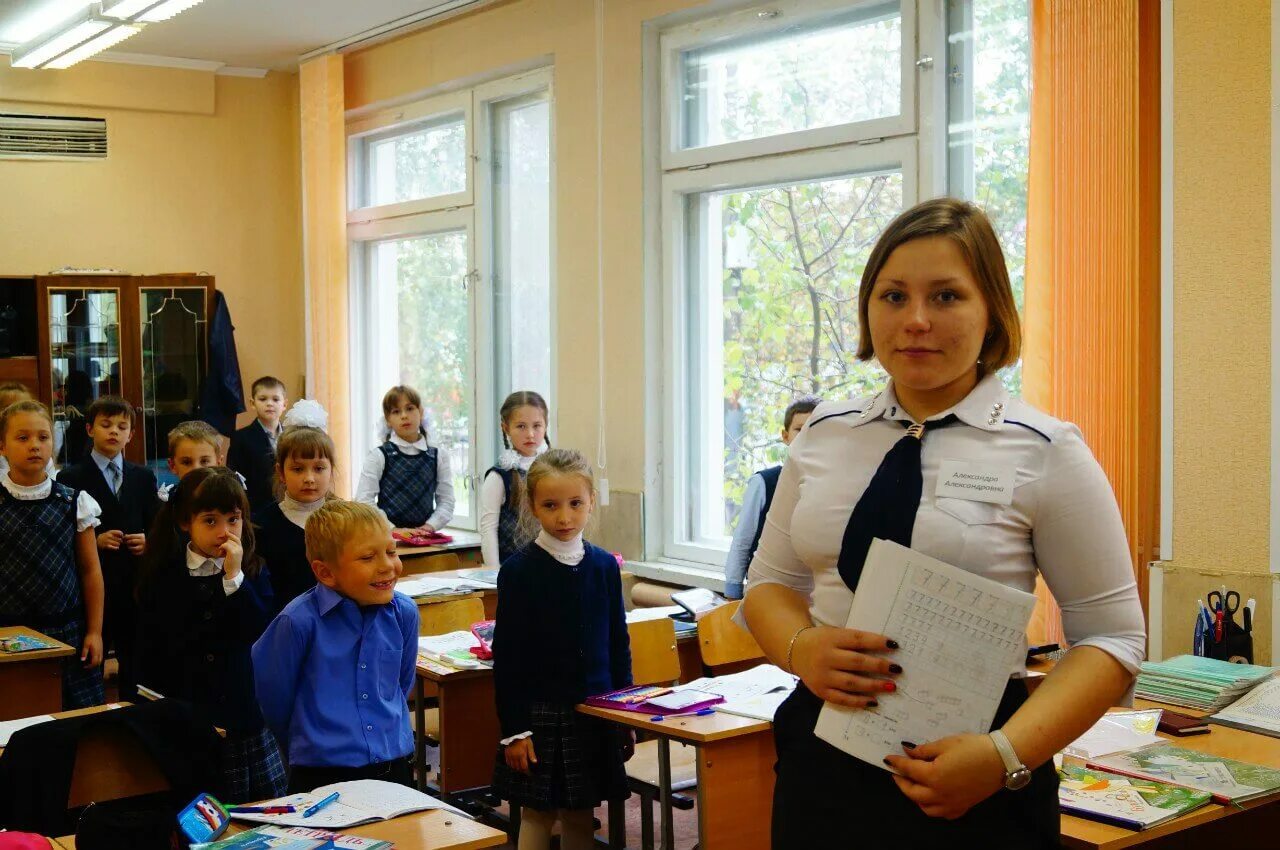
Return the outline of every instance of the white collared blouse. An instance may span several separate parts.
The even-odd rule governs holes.
[[[1049,416],[1009,396],[996,375],[988,375],[955,407],[929,418],[933,422],[953,413],[959,421],[925,433],[922,446],[922,496],[912,535],[912,549],[1025,592],[1033,592],[1038,570],[1061,607],[1065,634],[1072,646],[1095,645],[1136,673],[1145,654],[1145,625],[1124,528],[1111,486],[1076,426]],[[749,574],[748,587],[777,582],[810,597],[811,619],[820,625],[845,626],[853,596],[836,569],[847,520],[885,455],[913,420],[899,405],[891,384],[875,398],[821,404],[791,447]],[[946,459],[1015,471],[1011,505],[936,496],[939,469]]]

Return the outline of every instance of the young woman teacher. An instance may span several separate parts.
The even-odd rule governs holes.
[[[802,679],[775,717],[777,760],[772,843],[775,850],[855,846],[924,846],[932,841],[966,839],[981,847],[1026,848],[1059,846],[1057,780],[1051,758],[1125,695],[1144,655],[1145,628],[1125,533],[1111,487],[1078,430],[1009,396],[995,373],[1020,357],[1020,328],[1004,258],[989,221],[978,208],[952,198],[922,202],[889,225],[870,255],[859,289],[860,359],[877,358],[892,379],[878,397],[820,405],[790,450],[750,573],[742,615],[770,659]],[[1030,698],[1021,679],[1011,677],[989,735],[973,734],[903,743],[903,753],[886,760],[898,775],[848,756],[813,735],[823,701],[870,711],[894,696],[894,679],[910,661],[893,636],[843,629],[869,544],[874,537],[890,539],[945,562],[1030,593],[1039,570],[1062,608],[1065,632],[1072,648]],[[936,496],[940,467],[949,460],[1012,485],[1012,503]]]

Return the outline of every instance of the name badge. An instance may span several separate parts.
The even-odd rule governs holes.
[[[1016,476],[1016,469],[987,463],[943,459],[937,479],[936,496],[1005,505],[1011,504]]]

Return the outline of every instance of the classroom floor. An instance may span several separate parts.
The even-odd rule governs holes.
[[[688,811],[674,810],[674,827],[677,850],[691,850],[697,845],[697,812],[696,806]],[[641,848],[640,804],[638,796],[633,794],[626,803],[627,848]],[[596,818],[603,825],[598,835],[601,840],[607,840],[607,810],[603,806],[596,811]],[[427,747],[427,763],[434,765],[438,763],[436,748]],[[505,850],[515,850],[516,842],[509,842],[500,846]],[[655,804],[655,818],[654,829],[656,837],[660,827],[657,818],[657,808]],[[505,818],[508,808],[504,805],[498,809]]]

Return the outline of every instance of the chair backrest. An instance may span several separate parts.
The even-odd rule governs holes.
[[[419,606],[420,620],[420,635],[437,635],[457,631],[469,631],[473,624],[486,619],[482,595],[477,593],[460,598],[428,603]]]
[[[659,619],[628,623],[633,681],[634,685],[669,684],[680,678],[680,663],[673,620],[663,617]]]
[[[763,659],[764,653],[751,634],[731,620],[740,606],[741,601],[733,601],[717,608],[698,619],[698,636],[702,663],[714,674],[718,668]]]
[[[68,809],[81,807],[93,802],[101,802],[168,790],[170,786],[160,767],[134,736],[118,728],[107,727],[87,730],[78,741],[68,798]]]
[[[459,556],[453,552],[442,552],[434,554],[402,558],[403,574],[408,575],[425,574],[459,569],[462,565]]]

